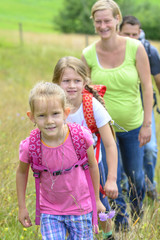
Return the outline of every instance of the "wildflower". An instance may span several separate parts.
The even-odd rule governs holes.
[[[112,219],[115,215],[115,210],[111,210],[111,211],[107,213],[102,213],[104,212],[99,213],[100,222],[101,221],[107,221],[107,219]]]
[[[100,213],[99,214],[100,221],[106,221],[107,219],[107,214],[106,214],[102,212]]]
[[[25,228],[22,229],[25,231],[27,231],[27,229]]]
[[[115,210],[111,210],[108,214],[108,218],[111,219],[115,216]]]

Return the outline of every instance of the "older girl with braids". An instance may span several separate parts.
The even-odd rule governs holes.
[[[104,106],[100,102],[100,100],[103,104],[103,100],[99,95],[92,87],[88,85],[90,79],[88,77],[87,70],[85,64],[81,60],[74,57],[68,56],[69,57],[64,57],[59,60],[54,69],[53,82],[59,84],[64,90],[66,94],[67,98],[69,102],[72,106],[71,111],[67,119],[70,122],[75,122],[81,125],[87,126],[85,119],[83,110],[82,93],[85,87],[88,91],[93,93],[93,110],[94,118],[105,147],[106,152],[106,156],[108,168],[108,174],[107,181],[105,182],[101,151],[100,150],[99,159],[100,181],[103,186],[106,196],[115,199],[118,195],[118,191],[116,183],[117,177],[117,149],[115,141],[113,136],[111,130],[109,123],[111,118]],[[103,239],[108,239],[112,240],[115,238],[112,236],[111,219],[107,223],[101,222],[101,225],[103,229]],[[100,193],[100,198],[105,207],[109,211],[110,207],[108,201],[106,197]],[[96,136],[93,136],[96,142]],[[96,148],[95,151],[96,154]]]

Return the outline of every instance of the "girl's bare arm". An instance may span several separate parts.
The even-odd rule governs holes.
[[[105,148],[107,165],[108,167],[108,173],[107,180],[105,184],[104,189],[106,193],[107,196],[113,199],[117,198],[118,194],[118,190],[116,182],[117,178],[117,172],[118,156],[116,143],[111,131],[109,124],[107,124],[100,128],[99,127],[99,131]]]
[[[101,202],[99,196],[100,181],[99,174],[98,164],[97,163],[94,152],[93,145],[91,145],[87,150],[88,160],[90,173],[92,180],[93,185],[95,193],[96,202],[97,208],[97,212],[105,212],[105,208],[103,204]]]
[[[27,208],[26,207],[25,198],[27,182],[28,180],[29,164],[25,163],[20,161],[19,165],[17,169],[16,176],[16,183],[17,193],[18,203],[19,211],[18,218],[21,223],[24,227],[28,227],[32,226],[31,220],[30,220]]]

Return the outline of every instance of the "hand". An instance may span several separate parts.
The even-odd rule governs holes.
[[[142,125],[142,126],[139,133],[138,139],[140,143],[139,147],[140,146],[141,147],[147,143],[151,140],[151,127],[146,127]]]
[[[100,199],[96,201],[97,213],[104,212],[106,211],[106,208],[105,207],[100,200]]]
[[[18,218],[19,222],[26,228],[33,226],[32,225],[28,212],[27,208],[21,208],[20,210],[19,208]]]
[[[106,196],[110,197],[108,198],[116,199],[118,196],[118,188],[115,180],[113,180],[107,179],[106,184],[105,182],[104,190],[106,194]],[[105,195],[102,196],[105,197]]]

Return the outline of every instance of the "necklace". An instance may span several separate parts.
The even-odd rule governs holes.
[[[49,169],[48,164],[45,158],[44,159],[45,163],[47,168],[47,170],[49,173],[50,178],[52,183],[51,186],[51,190],[53,190],[53,187],[55,183],[60,176],[61,175],[56,176],[54,180],[54,178],[52,174]],[[59,170],[63,170],[64,158],[64,147],[65,133],[65,125],[63,131],[63,135],[62,150],[62,158],[61,169]]]

